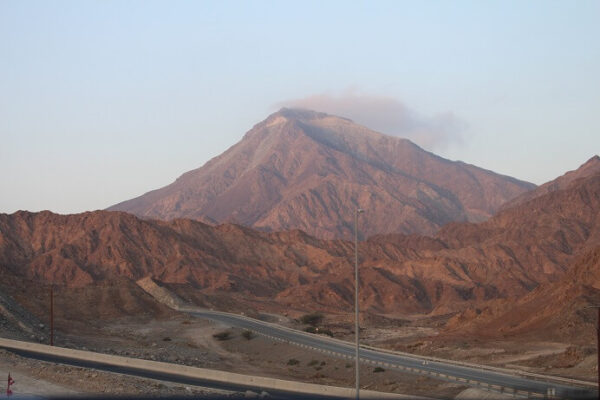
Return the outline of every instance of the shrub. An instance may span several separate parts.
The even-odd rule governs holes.
[[[381,367],[375,367],[373,371],[374,373],[385,372],[385,369]]]
[[[317,360],[311,360],[308,364],[308,366],[313,366],[319,364],[319,361]]]
[[[304,329],[305,332],[316,334],[321,334],[333,337],[333,333],[331,330],[322,328],[318,328],[313,326],[309,326]]]
[[[287,365],[294,366],[292,365],[297,365],[301,362],[298,360],[293,358],[288,360]]]
[[[304,315],[300,318],[300,320],[303,324],[307,324],[312,326],[316,326],[321,323],[324,317],[322,313],[314,312],[316,313],[312,313]]]
[[[244,330],[242,333],[242,335],[245,339],[250,340],[254,338],[255,336],[253,332],[249,330]]]
[[[173,340],[169,337],[165,337],[161,340],[166,341],[171,341]]]
[[[333,337],[333,332],[331,330],[327,329],[319,329],[317,333],[326,335],[330,337]]]
[[[231,339],[231,332],[229,331],[224,331],[217,333],[213,334],[213,338],[214,338],[220,341],[223,341]]]

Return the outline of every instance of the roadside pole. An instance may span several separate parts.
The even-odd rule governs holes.
[[[364,212],[364,210],[359,208],[355,210],[354,233],[355,266],[355,395],[356,400],[359,400],[360,380],[360,374],[359,369],[360,365],[359,342],[359,287],[358,258],[358,215]]]

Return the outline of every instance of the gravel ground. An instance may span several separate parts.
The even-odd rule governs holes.
[[[0,376],[7,376],[9,372],[16,383],[11,388],[15,395],[73,396],[98,395],[123,396],[121,395],[158,397],[169,396],[197,396],[232,395],[232,393],[202,387],[177,384],[170,382],[135,377],[109,372],[30,359],[20,356],[4,350],[0,350]],[[2,387],[3,392],[6,387]]]
[[[171,317],[160,319],[127,317],[96,325],[83,326],[60,321],[54,342],[58,346],[205,368],[217,369],[246,374],[301,381],[320,384],[350,387],[354,386],[354,368],[352,362],[305,350],[293,345],[276,343],[259,335],[246,339],[242,330],[174,312]],[[87,369],[26,359],[5,351],[0,357],[0,372],[10,370],[15,380],[20,381],[15,374],[20,374],[40,384],[43,392],[56,393],[64,389],[65,393],[92,394],[169,396],[206,394],[208,389],[185,386]],[[411,395],[444,398],[452,398],[466,388],[455,384],[390,370],[377,371],[371,366],[363,365],[361,371],[361,387],[365,389]],[[225,331],[232,332],[229,340],[219,340],[212,335]],[[34,386],[28,384],[27,393],[36,394]]]

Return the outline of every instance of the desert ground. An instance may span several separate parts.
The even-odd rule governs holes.
[[[278,342],[235,328],[172,310],[157,318],[150,316],[135,317],[131,316],[86,322],[64,319],[56,320],[55,345],[71,348],[255,375],[330,385],[351,387],[354,382],[354,366],[352,362]],[[364,328],[360,330],[362,344],[433,356],[568,377],[591,380],[595,373],[595,353],[592,346],[572,346],[551,342],[538,343],[507,341],[491,342],[463,341],[437,337],[445,318],[431,318],[395,319],[387,317],[374,317],[363,320]],[[186,396],[220,395],[237,397],[244,394],[123,375],[108,372],[29,359],[3,350],[0,354],[0,371],[10,372],[17,383],[13,388],[15,393],[36,395],[103,394],[117,395]],[[361,369],[361,386],[365,389],[436,398],[479,398],[486,395],[455,383],[441,381],[393,370],[381,370],[364,364]],[[353,341],[351,315],[326,315],[319,326],[341,339]],[[291,327],[303,329],[307,326],[300,322],[300,316],[264,314],[254,314],[258,318],[274,320]],[[3,332],[3,336],[32,340],[13,329]],[[41,323],[39,341],[47,340],[47,326]]]

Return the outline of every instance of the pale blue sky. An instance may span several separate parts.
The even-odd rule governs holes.
[[[409,137],[435,153],[540,184],[577,167],[600,150],[600,1],[503,1],[277,2],[123,1],[0,1],[0,212],[46,209],[66,213],[103,208],[170,183],[183,172],[197,168],[238,141],[247,130],[283,104],[316,104],[331,110],[343,110],[359,122],[373,121],[374,128]],[[378,119],[381,114],[408,109],[412,130],[396,117]]]

